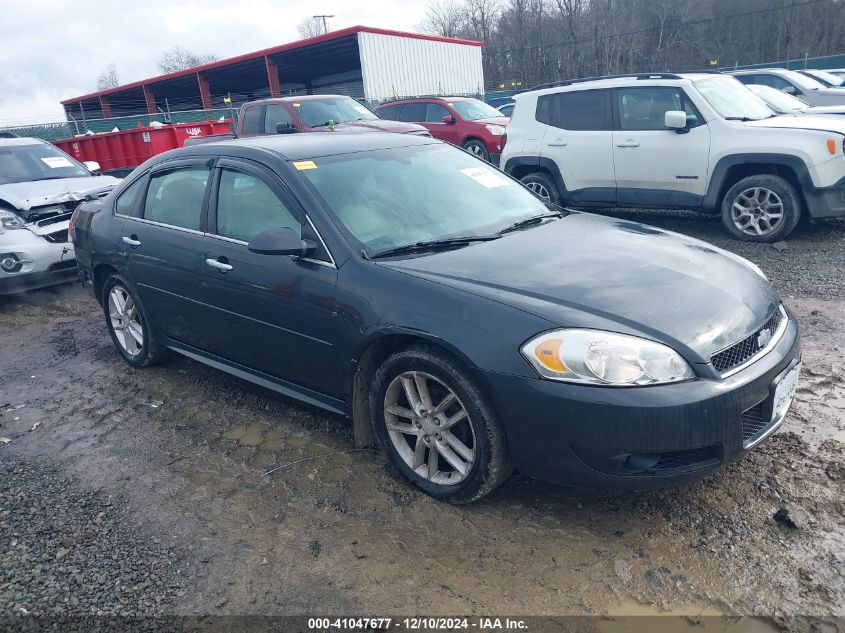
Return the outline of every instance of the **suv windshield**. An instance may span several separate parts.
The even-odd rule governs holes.
[[[548,213],[548,207],[520,184],[463,151],[443,143],[331,156],[293,163],[323,199],[338,221],[354,239],[374,253],[415,243],[452,238],[491,235],[508,227],[518,220]]]
[[[27,144],[0,144],[0,184],[5,184],[64,178],[86,177],[92,175],[86,168],[75,160],[52,145],[45,143],[29,143]]]
[[[462,119],[470,121],[494,118],[505,116],[503,114],[491,106],[477,99],[468,99],[464,100],[456,100],[448,103],[459,115]]]
[[[377,116],[366,107],[350,97],[335,97],[337,98],[306,99],[292,104],[295,111],[307,127],[319,127],[327,125],[331,121],[338,123],[359,120],[378,120]]]
[[[756,96],[734,77],[717,76],[696,81],[692,84],[719,116],[728,119],[736,119],[759,120],[774,116],[772,111],[761,99]]]

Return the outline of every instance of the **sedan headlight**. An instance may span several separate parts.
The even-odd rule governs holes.
[[[596,330],[580,329],[564,329],[546,333],[534,338],[522,347],[522,353],[542,377],[561,381],[610,386],[654,385],[691,379],[695,376],[688,363],[674,350],[662,344],[638,337]]]
[[[501,126],[495,125],[485,125],[486,129],[494,136],[500,136],[505,133],[505,128]]]
[[[25,226],[23,220],[13,213],[7,210],[0,209],[0,230],[8,228],[20,228]]]

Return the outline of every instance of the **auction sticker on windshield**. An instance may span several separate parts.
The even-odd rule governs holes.
[[[55,168],[72,167],[72,163],[66,158],[61,156],[56,156],[52,157],[42,157],[41,159],[45,164],[51,168]]]
[[[471,168],[462,169],[461,172],[485,187],[490,189],[511,184],[510,180],[490,169],[483,167]]]
[[[294,161],[293,166],[298,170],[304,170],[317,169],[317,165],[311,160],[304,160],[300,161]]]

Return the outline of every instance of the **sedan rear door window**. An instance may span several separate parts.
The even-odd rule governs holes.
[[[156,172],[151,177],[145,200],[143,218],[149,220],[172,226],[195,230],[200,230],[205,193],[211,169],[206,165],[192,165],[192,166]]]
[[[221,171],[217,208],[217,235],[248,242],[258,233],[271,228],[291,228],[301,237],[302,225],[289,209],[263,180],[252,174],[226,168]]]

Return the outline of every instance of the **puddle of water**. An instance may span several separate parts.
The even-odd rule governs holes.
[[[595,630],[601,633],[675,633],[686,630],[709,633],[779,633],[779,630],[766,620],[752,617],[737,618],[727,617],[719,609],[693,606],[687,607],[677,607],[670,610],[662,611],[648,605],[644,605],[634,600],[627,600],[608,609],[607,619],[596,622]]]

